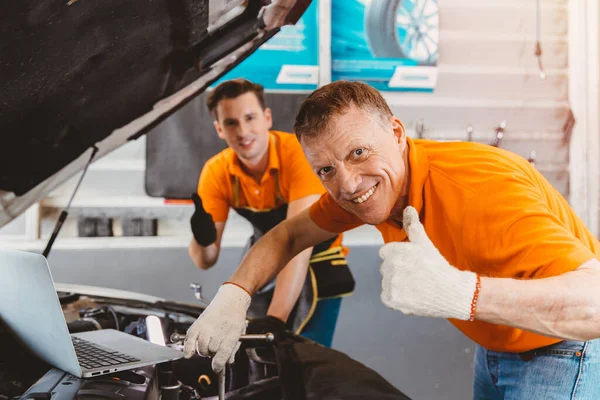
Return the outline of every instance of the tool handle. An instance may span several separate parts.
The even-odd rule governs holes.
[[[224,400],[225,398],[226,375],[226,369],[223,369],[218,375],[218,399],[220,400]]]
[[[262,334],[249,334],[241,335],[239,341],[260,341],[273,342],[275,338],[275,334],[269,332]],[[185,335],[174,332],[170,337],[171,344],[185,340]]]

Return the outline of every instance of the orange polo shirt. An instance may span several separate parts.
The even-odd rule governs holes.
[[[212,215],[214,222],[225,222],[228,217],[229,209],[235,207],[233,183],[236,176],[239,183],[238,206],[259,211],[266,211],[310,195],[320,195],[326,192],[320,180],[313,171],[305,157],[301,147],[295,135],[277,131],[270,131],[269,146],[269,157],[268,166],[260,182],[256,182],[253,178],[244,172],[236,155],[231,148],[227,148],[211,158],[205,164],[200,175],[198,186],[198,193],[202,200],[205,210]],[[332,246],[339,246],[341,242],[341,236]],[[277,200],[277,192],[281,195],[281,200]]]
[[[467,142],[446,143],[424,140],[407,139],[409,148],[410,181],[408,203],[418,211],[427,234],[449,263],[459,269],[476,272],[488,277],[541,278],[559,275],[573,270],[593,258],[600,259],[600,243],[589,231],[556,189],[522,157],[491,146]],[[475,342],[492,351],[521,352],[555,343],[559,340],[518,329],[479,321],[471,322],[450,319],[450,322]],[[310,208],[311,219],[320,227],[331,232],[342,232],[363,224],[358,218],[339,207],[328,193]],[[386,243],[408,240],[404,231],[396,222],[386,222],[376,226]]]

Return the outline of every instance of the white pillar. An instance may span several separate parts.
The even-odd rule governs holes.
[[[599,57],[600,35],[599,25],[600,17],[600,10],[597,0],[569,0],[569,98],[576,121],[570,144],[570,203],[576,212],[594,234],[598,237],[599,229],[598,211],[600,204],[599,180],[600,160],[600,141],[598,137],[600,133],[600,90],[599,85],[600,63]]]
[[[319,55],[318,59],[319,65],[319,81],[318,86],[321,87],[331,82],[331,14],[332,0],[318,0],[318,25],[319,47]]]

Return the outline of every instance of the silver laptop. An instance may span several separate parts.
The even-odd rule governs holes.
[[[178,350],[158,345],[126,333],[114,330],[102,330],[72,334],[69,333],[46,258],[39,254],[0,248],[0,317],[34,352],[51,365],[78,377],[91,377],[182,358],[183,353]]]

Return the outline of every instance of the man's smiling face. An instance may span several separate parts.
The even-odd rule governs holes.
[[[344,113],[336,115],[329,121],[323,133],[315,136],[302,136],[301,143],[306,156],[315,173],[319,176],[328,192],[341,207],[354,214],[367,224],[380,224],[389,218],[393,208],[408,192],[408,180],[406,162],[407,147],[405,129],[398,118],[379,116],[377,112],[369,112],[351,105]]]
[[[248,92],[234,98],[226,98],[220,101],[216,107],[216,112],[217,120],[213,123],[220,138],[226,141],[230,148],[232,148],[243,163],[255,163],[264,157],[268,150],[269,142],[269,130],[272,126],[271,110],[269,108],[263,109],[256,95],[252,92]]]

